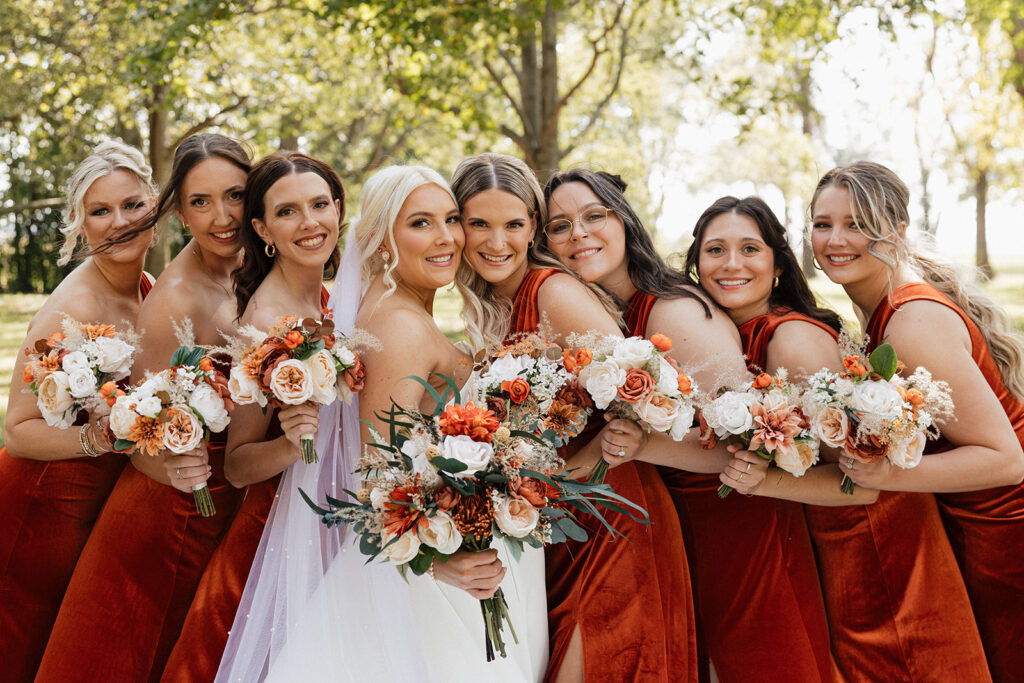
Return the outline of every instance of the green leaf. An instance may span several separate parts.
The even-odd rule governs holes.
[[[118,451],[126,451],[135,448],[136,442],[125,439],[117,438],[113,445],[114,449]]]
[[[431,459],[431,463],[439,470],[453,474],[459,473],[468,469],[468,465],[458,460],[451,458],[446,458],[442,456],[436,456]]]
[[[301,487],[299,489],[300,495],[307,504],[316,512],[321,515],[326,515],[330,513],[330,510],[321,507],[312,501],[312,500]]]
[[[181,346],[175,350],[171,358],[170,365],[173,367],[186,364],[185,361],[191,350],[185,346]]]
[[[882,376],[885,380],[890,380],[896,372],[898,364],[897,356],[893,347],[889,343],[884,343],[880,345],[870,354],[869,361],[874,372]]]
[[[433,560],[433,555],[422,551],[408,563],[410,569],[417,575],[421,575],[427,572]]]

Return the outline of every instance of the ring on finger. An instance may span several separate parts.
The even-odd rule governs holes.
[[[745,472],[740,472],[737,478],[738,483],[743,481],[744,473]]]
[[[176,468],[176,472],[177,476],[178,479],[182,479],[184,478],[182,474],[181,473],[180,468]]]
[[[749,473],[751,465],[751,463],[747,461],[747,465],[745,470],[744,471],[745,473]]]
[[[623,457],[626,455],[626,451],[623,449],[619,449],[617,453],[618,457]]]
[[[855,461],[852,457],[848,457],[846,464],[848,468],[849,469],[853,470]]]

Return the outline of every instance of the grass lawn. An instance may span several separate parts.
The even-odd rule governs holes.
[[[27,326],[32,316],[45,299],[44,295],[22,295],[0,294],[0,446],[3,440],[2,429],[15,359],[25,335]],[[1018,330],[1024,332],[1024,263],[997,267],[998,277],[984,287],[1012,316]],[[456,290],[452,288],[440,292],[435,302],[434,314],[441,328],[453,342],[463,338],[460,315],[461,301]],[[836,285],[822,275],[811,280],[812,289],[849,322],[856,323],[851,304],[840,286]]]

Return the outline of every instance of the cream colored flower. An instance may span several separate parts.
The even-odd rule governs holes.
[[[124,439],[128,438],[135,423],[136,419],[136,413],[129,407],[135,400],[130,396],[125,395],[117,397],[114,405],[111,410],[109,421],[111,429],[116,437]]]
[[[917,430],[909,441],[904,444],[900,444],[895,448],[890,448],[888,455],[892,464],[902,468],[912,468],[917,466],[921,461],[927,440],[926,433],[922,430]]]
[[[168,421],[164,424],[163,435],[163,446],[176,454],[183,454],[196,448],[203,442],[203,428],[201,423],[189,406],[180,404],[169,407],[168,412]]]
[[[37,387],[38,392],[37,403],[41,411],[55,415],[61,415],[71,407],[74,402],[70,391],[68,374],[62,371],[54,371],[45,377]]]
[[[811,421],[811,432],[825,444],[833,448],[840,448],[845,444],[849,431],[849,421],[844,409],[836,406],[824,406],[818,410]]]
[[[314,386],[312,375],[308,367],[301,361],[294,359],[287,359],[277,364],[271,373],[270,382],[270,388],[275,397],[283,403],[291,405],[300,405],[310,400],[313,394]]]
[[[390,543],[395,537],[389,534],[383,535],[383,553],[388,560],[396,565],[404,564],[415,558],[419,551],[421,543],[415,531],[411,530],[401,535],[394,543]]]
[[[774,455],[774,463],[780,468],[798,477],[803,475],[818,459],[818,446],[817,442],[799,441],[794,441],[792,446],[780,446],[776,448]]]
[[[617,397],[618,388],[626,381],[626,371],[619,366],[615,361],[598,361],[590,364],[581,371],[579,377],[579,382],[588,391],[597,408],[603,410]]]
[[[536,527],[540,518],[540,512],[529,503],[523,500],[508,497],[498,494],[494,494],[494,518],[500,529],[506,534],[515,538],[523,538],[529,535]]]
[[[444,554],[448,555],[457,551],[461,545],[463,539],[450,515],[445,512],[438,510],[428,520],[428,527],[419,529],[417,533],[422,542]]]
[[[262,407],[267,406],[267,398],[260,389],[256,378],[250,377],[242,366],[234,366],[231,370],[228,380],[228,387],[232,401],[240,405],[246,405],[255,403]]]
[[[202,382],[190,394],[188,402],[191,407],[198,411],[206,425],[213,432],[222,432],[231,421],[223,400],[217,392],[209,384]]]
[[[336,387],[337,375],[334,358],[331,353],[325,349],[322,349],[304,361],[311,373],[313,385],[312,397],[315,402],[323,404],[331,404],[338,396]]]

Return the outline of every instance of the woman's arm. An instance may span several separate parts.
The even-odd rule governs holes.
[[[233,412],[225,453],[225,477],[234,486],[240,488],[269,479],[283,471],[296,462],[301,455],[300,439],[302,434],[316,434],[319,406],[313,402],[295,406],[284,406],[277,413],[284,434],[268,441],[266,435],[274,411],[268,407],[265,415],[259,405],[251,404],[237,407]]]
[[[770,465],[767,461],[755,453],[730,446],[735,456],[719,476],[722,483],[733,488],[738,493],[779,499],[820,506],[836,506],[874,503],[878,497],[878,490],[859,486],[855,487],[852,494],[841,493],[842,472],[837,464],[823,464],[812,467],[800,478]]]

